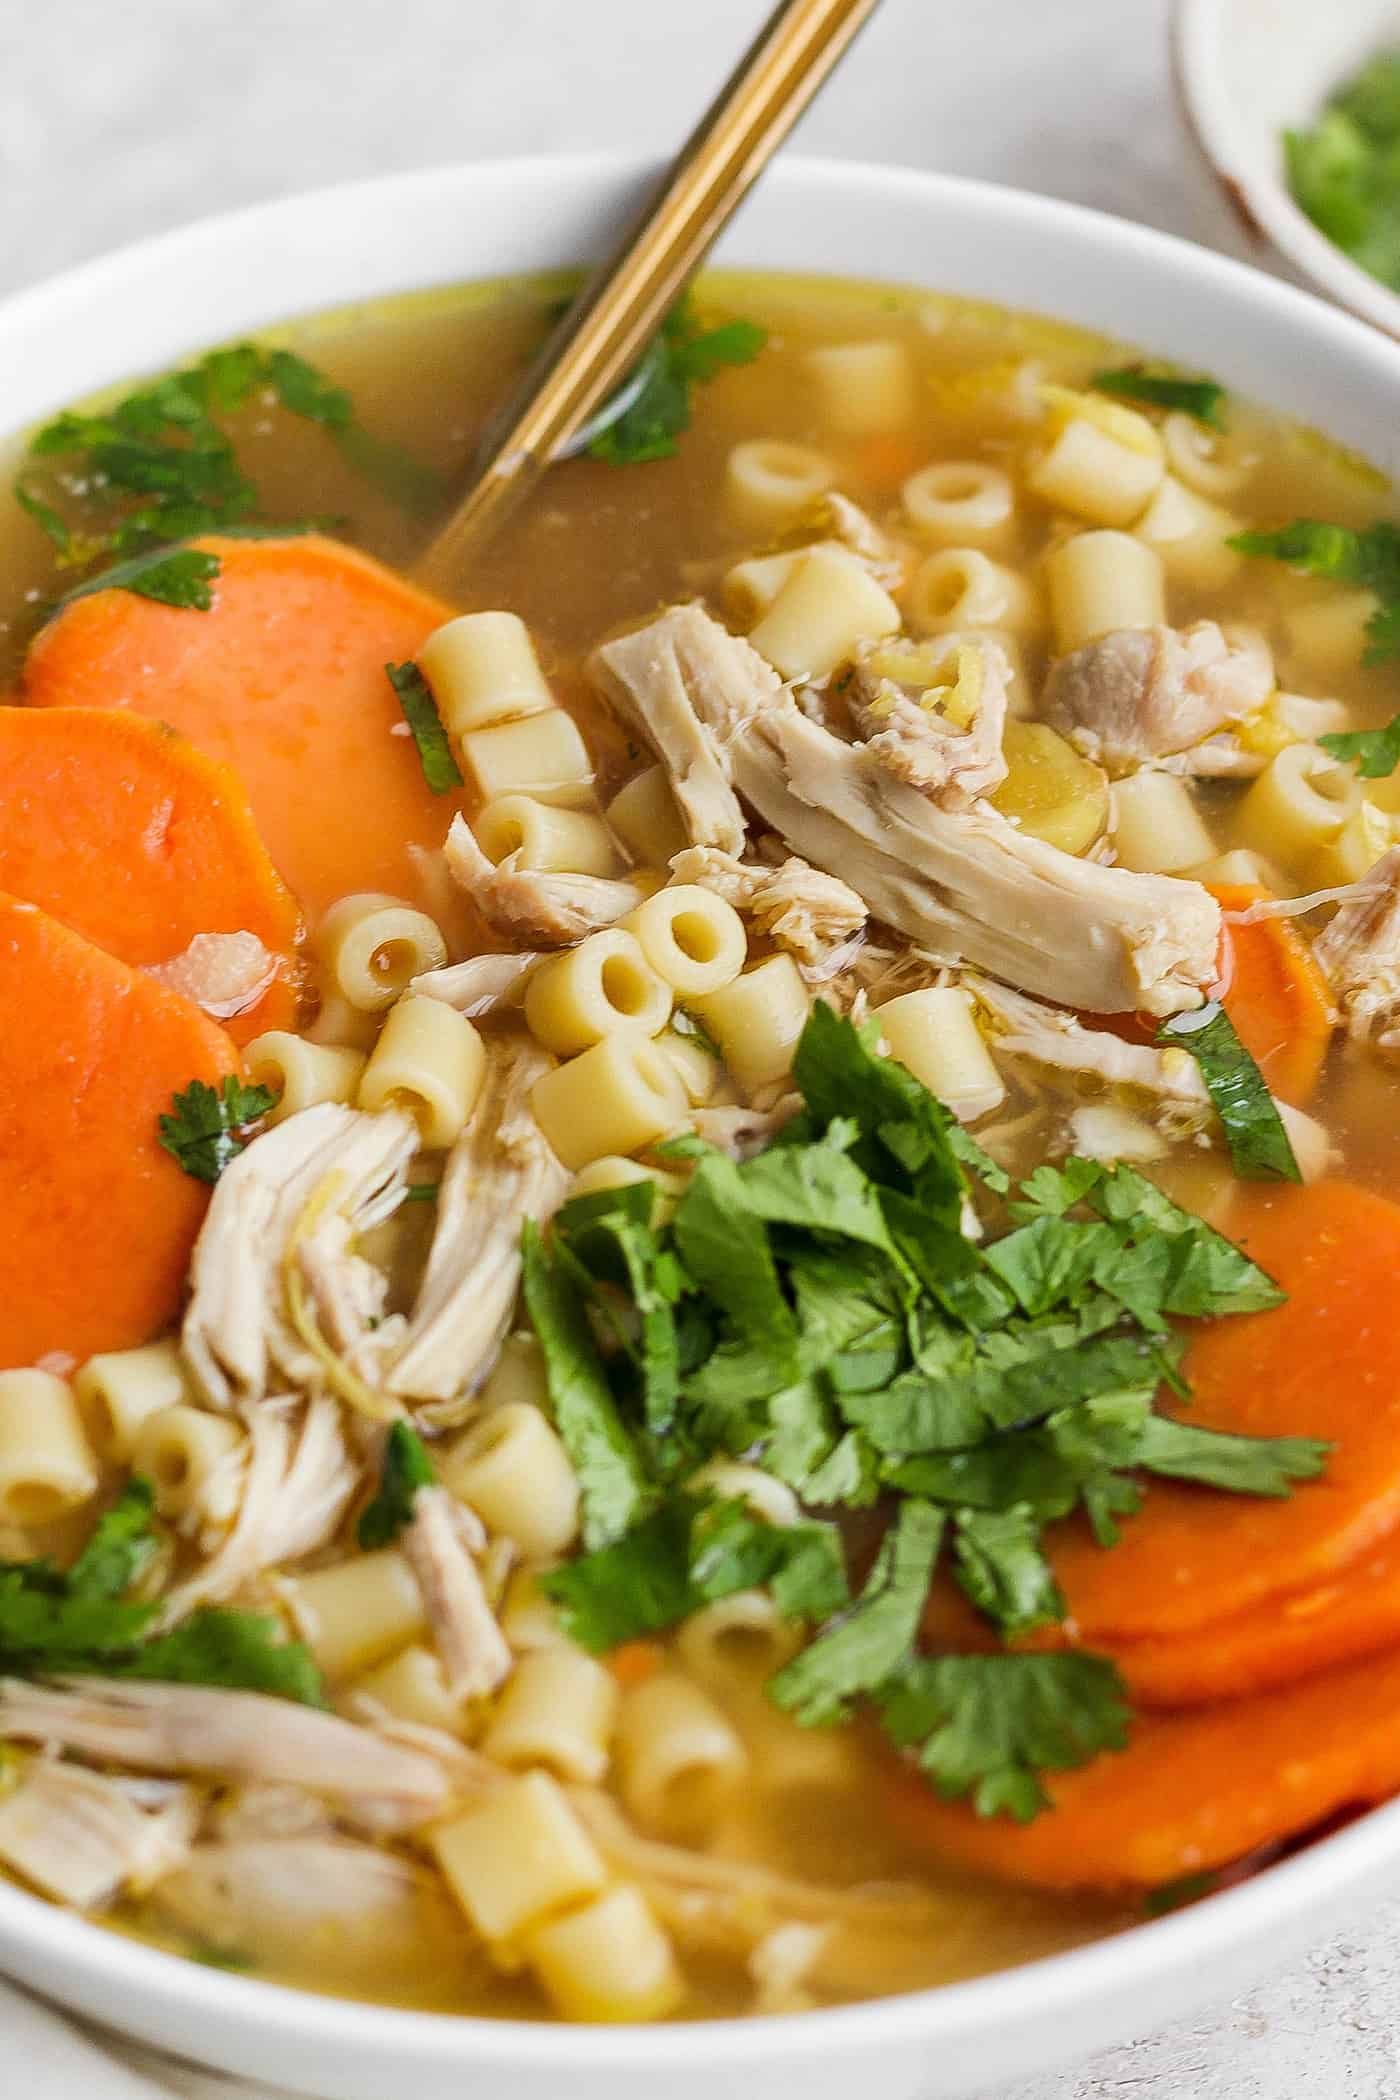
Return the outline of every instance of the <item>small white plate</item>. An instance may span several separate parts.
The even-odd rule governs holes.
[[[1187,126],[1216,190],[1217,221],[1209,230],[1235,253],[1276,268],[1323,293],[1394,336],[1400,337],[1400,297],[1356,265],[1315,226],[1293,199],[1285,179],[1282,132],[1313,123],[1329,94],[1380,49],[1400,48],[1400,4],[1395,0],[1176,0],[1173,18],[1173,52],[1178,90]]]

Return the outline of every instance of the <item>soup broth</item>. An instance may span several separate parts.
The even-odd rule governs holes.
[[[99,570],[80,533],[110,523],[113,483],[61,446],[15,454],[29,509],[0,516],[0,633],[8,684],[73,752],[96,736],[90,709],[166,724],[246,787],[254,844],[231,922],[195,927],[253,950],[160,947],[148,830],[129,867],[103,813],[74,825],[83,772],[19,744],[0,770],[31,784],[0,888],[6,1031],[26,1013],[46,1087],[107,1060],[138,1070],[173,1126],[129,1203],[55,1162],[0,1052],[0,1128],[75,1306],[0,1322],[0,1558],[39,1629],[6,1617],[0,1589],[0,1861],[22,1883],[161,1946],[307,1988],[451,2012],[630,2019],[795,2009],[921,1988],[1043,1956],[1133,1923],[1400,1783],[1394,1751],[1292,1813],[1256,1778],[1400,1633],[1385,1576],[1354,1611],[1321,1595],[1389,1532],[1400,1483],[1328,1381],[1262,1405],[1236,1396],[1243,1356],[1211,1369],[1191,1342],[1200,1431],[1291,1441],[1265,1468],[1174,1450],[1154,1469],[1141,1425],[1181,1377],[1184,1316],[1227,1352],[1237,1320],[1272,1363],[1260,1268],[1326,1323],[1365,1301],[1396,1191],[1394,1068],[1386,1062],[1392,957],[1362,982],[1328,915],[1384,907],[1400,788],[1375,751],[1326,741],[1381,731],[1394,710],[1394,662],[1363,663],[1367,623],[1391,603],[1379,557],[1229,543],[1296,518],[1365,536],[1391,515],[1389,489],[1364,465],[1247,403],[1152,393],[1136,353],[1053,322],[910,290],[716,273],[695,293],[697,324],[765,331],[763,347],[695,387],[673,452],[637,464],[585,456],[557,467],[440,606],[321,556],[325,535],[408,573],[566,287],[530,280],[414,297],[289,325],[262,347],[295,353],[352,402],[354,442],[290,412],[275,376],[210,412],[257,497],[243,522],[267,536],[217,539],[212,610],[111,587],[53,609],[72,580]],[[697,603],[723,639],[745,633],[823,780],[859,745],[896,785],[861,789],[878,835],[837,806],[789,830],[715,670],[656,647],[701,713],[703,760],[665,710],[653,663],[592,653]],[[101,758],[111,796],[148,796],[169,855],[199,794],[146,747]],[[1200,1758],[1229,1795],[1231,1758],[1258,1815],[1204,1786],[1201,1825],[1112,1773]],[[890,1120],[934,1150],[925,1085],[977,1144],[951,1212]],[[87,1233],[171,1211],[144,1306]],[[307,1673],[278,1682],[199,1614],[254,1613]],[[1180,1529],[1179,1581],[1221,1596],[1158,1612],[1154,1511]],[[1046,855],[960,908],[954,853]],[[997,1385],[1057,1330],[1061,1400]],[[1078,1386],[1064,1366],[1111,1345],[1138,1351],[1135,1375]],[[357,649],[382,716],[326,719]],[[903,1108],[862,1106],[868,1064],[912,1073]],[[919,1384],[940,1425],[920,1441],[887,1411]],[[786,1374],[753,1370],[765,1320],[793,1330]],[[891,1691],[917,1647],[968,1667]],[[664,1523],[698,1526],[678,1604]],[[86,1564],[99,1512],[120,1534],[117,1575]],[[974,1479],[978,1451],[1024,1466],[1024,1492]],[[835,1653],[831,1676],[766,1688],[795,1656]],[[838,1590],[773,1540],[837,1550]],[[1046,1268],[1013,1271],[1002,1240],[1039,1231]],[[135,1614],[80,1640],[59,1605]],[[475,955],[531,956],[490,979],[445,980]],[[1220,998],[1228,1043],[1175,1027]],[[103,1819],[90,1877],[73,1866],[84,1814]],[[520,1225],[546,1228],[515,1305]],[[713,897],[662,925],[676,877]],[[1146,888],[1126,947],[1116,877]],[[901,845],[897,822],[950,856],[934,870]],[[1341,1265],[1337,1311],[1311,1265],[1329,1247]],[[1009,1681],[971,1671],[1014,1656],[1046,1672]],[[679,1129],[720,1148],[698,1169],[696,1149],[655,1150]],[[133,1033],[103,1034],[114,999],[136,999]],[[216,677],[191,668],[208,634],[226,654]],[[1308,1612],[1338,1629],[1293,1649]],[[96,1139],[130,1179],[129,1138]],[[715,1218],[700,1221],[694,1181],[708,1171]],[[515,617],[433,636],[466,613]],[[52,1276],[28,1270],[27,1298],[47,1302]]]

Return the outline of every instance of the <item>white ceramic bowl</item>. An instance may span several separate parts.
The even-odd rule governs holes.
[[[1281,133],[1313,122],[1329,93],[1378,50],[1400,46],[1399,0],[1175,0],[1172,51],[1183,114],[1210,181],[1214,211],[1202,228],[1236,253],[1278,267],[1400,338],[1400,297],[1360,268],[1319,230],[1294,201],[1285,179]]]
[[[86,2015],[192,2058],[336,2100],[463,2100],[708,2100],[729,2089],[749,2100],[848,2100],[877,2091],[883,2100],[950,2100],[1068,2060],[1234,1991],[1400,1877],[1400,1803],[1392,1804],[1227,1894],[1094,1947],[941,1991],[783,2019],[597,2031],[386,2011],[303,1994],[233,1976],[140,1947],[0,1883],[0,1968]],[[1400,452],[1400,348],[1322,303],[1220,257],[1114,219],[1007,190],[890,169],[790,161],[771,172],[724,242],[722,261],[920,283],[1041,311],[1126,337],[1314,423],[1391,471]],[[298,313],[414,287],[557,265],[599,253],[650,173],[634,164],[574,159],[475,165],[334,190],[215,221],[138,247],[26,293],[0,309],[4,412],[17,428],[116,379],[167,365],[193,349]]]

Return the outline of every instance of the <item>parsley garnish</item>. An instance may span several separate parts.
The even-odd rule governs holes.
[[[587,448],[592,456],[613,465],[637,464],[672,456],[677,450],[677,439],[691,424],[691,388],[712,380],[722,368],[753,362],[767,342],[766,330],[753,323],[738,319],[707,330],[701,327],[688,300],[683,300],[671,311],[637,369],[641,376],[640,390],[622,414],[595,435]]]
[[[159,1116],[158,1141],[187,1175],[212,1185],[246,1142],[241,1132],[272,1109],[277,1096],[262,1086],[244,1086],[230,1074],[224,1081],[221,1093],[198,1079],[172,1097],[172,1112]]]
[[[426,783],[435,795],[462,786],[463,778],[455,760],[430,687],[416,663],[410,661],[398,665],[386,664],[385,669],[413,737]]]
[[[1158,1032],[1157,1042],[1187,1049],[1195,1059],[1222,1124],[1235,1170],[1245,1179],[1301,1181],[1301,1174],[1280,1113],[1255,1060],[1240,1039],[1220,1002],[1210,1001],[1200,1008],[1171,1017]]]
[[[1385,519],[1358,530],[1312,519],[1299,519],[1274,530],[1242,532],[1231,537],[1226,544],[1246,556],[1276,560],[1303,573],[1374,591],[1380,601],[1367,624],[1368,646],[1361,661],[1370,666],[1400,654],[1400,527]]]
[[[1110,1548],[1155,1474],[1233,1492],[1276,1497],[1321,1470],[1325,1447],[1307,1439],[1224,1436],[1157,1411],[1164,1389],[1184,1398],[1182,1320],[1267,1310],[1282,1293],[1242,1251],[1129,1167],[1072,1158],[1012,1185],[905,1069],[878,1055],[871,1034],[817,1006],[794,1063],[806,1106],[764,1151],[742,1163],[691,1138],[669,1148],[692,1164],[691,1182],[667,1225],[656,1223],[654,1184],[638,1183],[573,1200],[557,1214],[547,1243],[532,1225],[525,1232],[526,1302],[545,1354],[555,1418],[581,1478],[585,1551],[543,1579],[574,1638],[595,1651],[668,1628],[716,1597],[766,1584],[781,1612],[814,1628],[812,1642],[774,1678],[769,1693],[806,1725],[827,1725],[866,1701],[946,1793],[971,1793],[982,1811],[1030,1815],[1045,1799],[1037,1776],[1122,1745],[1127,1716],[1120,1682],[1106,1660],[1082,1655],[920,1656],[925,1601],[940,1564],[1006,1641],[1064,1615],[1041,1536],[1046,1525],[1081,1510],[1100,1544]],[[826,1521],[774,1526],[740,1503],[704,1501],[691,1477],[715,1451],[742,1455],[794,1488],[810,1509],[890,1502],[890,1522],[858,1600],[851,1603],[839,1532]],[[1009,1227],[981,1247],[961,1230],[971,1175],[987,1205],[1002,1197]]]
[[[1318,743],[1329,755],[1342,762],[1356,761],[1359,776],[1364,779],[1376,779],[1390,776],[1400,762],[1400,713],[1396,713],[1383,727],[1368,731],[1330,733],[1319,736]]]
[[[1189,380],[1172,375],[1149,373],[1138,365],[1101,371],[1093,375],[1089,383],[1094,390],[1128,400],[1186,413],[1212,429],[1223,430],[1225,426],[1222,412],[1225,390],[1219,383],[1206,379]]]
[[[359,1517],[356,1536],[361,1549],[368,1551],[389,1545],[412,1520],[414,1501],[420,1489],[436,1484],[437,1474],[427,1451],[418,1435],[406,1422],[396,1421],[390,1428],[385,1445],[378,1491]]]
[[[239,1688],[321,1705],[326,1702],[319,1672],[304,1646],[284,1640],[277,1620],[251,1612],[203,1608],[169,1632],[150,1637],[160,1606],[129,1594],[158,1550],[149,1483],[138,1477],[130,1480],[117,1503],[99,1520],[84,1551],[64,1574],[45,1559],[0,1564],[0,1672],[23,1674],[78,1672]]]

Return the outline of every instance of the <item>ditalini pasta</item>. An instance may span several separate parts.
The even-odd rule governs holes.
[[[129,1935],[285,1985],[441,2014],[586,2022],[734,2019],[935,1987],[1067,1950],[1263,1864],[1400,1790],[1400,1318],[1391,1311],[1400,1256],[1400,744],[1392,718],[1400,613],[1392,500],[1359,460],[1125,344],[921,290],[702,275],[587,441],[435,597],[391,566],[416,540],[385,494],[446,487],[549,330],[553,284],[519,280],[317,321],[219,351],[39,430],[1,507],[0,906],[0,1874]]]

